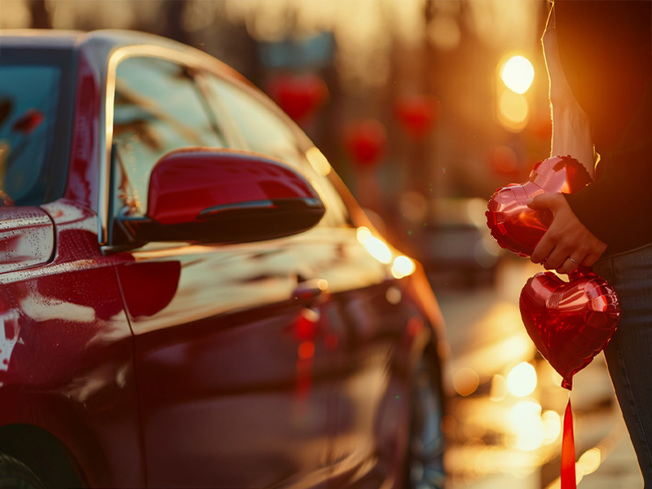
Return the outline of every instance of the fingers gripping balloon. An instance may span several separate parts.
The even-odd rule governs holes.
[[[620,314],[618,301],[615,291],[605,280],[585,269],[571,274],[569,282],[565,282],[552,272],[540,273],[529,279],[522,291],[520,301],[521,314],[527,331],[540,352],[565,380],[562,385],[570,390],[573,375],[584,367],[604,348],[614,332]],[[549,225],[552,217],[549,211],[533,210],[526,205],[528,199],[545,192],[575,192],[591,182],[591,178],[582,164],[568,156],[554,156],[537,163],[530,174],[528,181],[520,185],[512,184],[496,191],[488,203],[487,223],[494,237],[502,246],[523,256],[529,256]]]
[[[582,188],[591,182],[591,178],[585,167],[576,160],[568,156],[554,156],[537,163],[530,174],[528,181],[523,184],[511,184],[496,191],[489,201],[487,214],[487,223],[492,235],[502,247],[522,256],[530,256],[539,241],[549,226],[552,219],[550,211],[536,210],[530,209],[527,205],[527,200],[537,195],[547,192],[557,192],[572,193]]]
[[[521,291],[519,303],[522,319],[528,333],[540,353],[562,377],[562,386],[570,391],[574,374],[588,365],[597,354],[605,348],[616,330],[621,314],[618,298],[613,288],[603,279],[587,270],[580,270],[570,275],[567,283],[551,272],[539,273],[529,279]],[[550,157],[537,164],[532,171],[527,182],[520,185],[513,184],[497,190],[488,203],[487,222],[493,236],[501,246],[522,256],[530,256],[552,221],[552,216],[549,211],[534,210],[527,207],[527,200],[544,192],[557,192],[572,193],[591,183],[591,177],[583,166],[571,157]],[[561,489],[576,489],[575,454],[571,403],[569,398],[564,418],[561,464]]]

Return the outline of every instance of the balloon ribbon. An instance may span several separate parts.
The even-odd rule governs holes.
[[[563,423],[563,434],[561,460],[561,489],[576,489],[575,456],[575,450],[571,401],[569,392],[569,400],[565,411]]]

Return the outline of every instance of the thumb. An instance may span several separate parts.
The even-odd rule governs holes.
[[[557,194],[553,193],[544,193],[536,196],[527,200],[526,205],[530,208],[536,210],[550,209],[554,207],[556,202]]]

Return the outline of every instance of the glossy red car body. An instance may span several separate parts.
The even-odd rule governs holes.
[[[0,38],[0,80],[12,80],[12,69],[45,75],[62,90],[47,151],[39,152],[49,173],[33,185],[46,188],[37,199],[24,198],[0,209],[0,452],[26,464],[47,487],[273,487],[277,488],[408,487],[411,479],[442,476],[406,473],[424,467],[426,473],[441,462],[442,439],[437,421],[441,415],[441,316],[420,267],[384,243],[313,145],[275,106],[223,64],[196,50],[157,37],[127,32],[62,33],[6,30]],[[277,122],[304,166],[286,164],[281,154],[262,154],[235,110],[226,123],[209,96],[212,139],[227,141],[220,149],[203,143],[185,122],[173,120],[147,98],[157,79],[138,94],[139,68],[151,62],[151,74],[175,68],[171,83],[206,83],[229,90]],[[11,181],[19,192],[30,174],[12,175],[11,164],[20,159],[55,109],[32,107],[6,115],[7,131],[0,124],[0,155],[6,137],[6,204],[12,199]],[[140,193],[129,181],[141,155],[155,150],[165,153],[145,176]],[[22,64],[31,57],[44,64],[60,54],[66,61],[58,75]],[[425,437],[440,451],[419,462],[410,443]],[[201,142],[189,150],[162,151],[169,136]],[[20,98],[23,88],[16,82],[16,97],[5,106],[27,108]],[[156,133],[152,120],[168,125]],[[415,426],[415,416],[431,425]]]

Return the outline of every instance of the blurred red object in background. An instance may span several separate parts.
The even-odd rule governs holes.
[[[304,122],[320,108],[328,98],[329,91],[326,84],[323,79],[314,74],[286,74],[277,75],[268,85],[268,92],[271,97],[295,122],[300,123]]]
[[[408,135],[417,140],[424,138],[435,124],[438,113],[438,104],[434,97],[426,95],[409,94],[400,96],[395,105],[396,114],[399,122]]]
[[[348,154],[352,159],[355,165],[359,167],[372,167],[378,164],[386,152],[387,146],[387,132],[385,126],[379,121],[375,119],[367,118],[354,121],[347,126],[344,132],[344,144]]]

